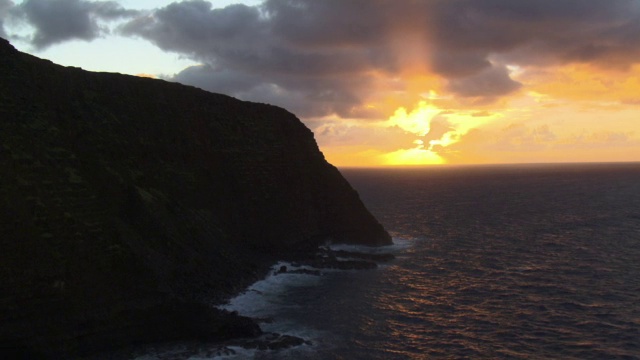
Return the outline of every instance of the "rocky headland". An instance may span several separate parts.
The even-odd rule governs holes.
[[[166,81],[107,73],[95,73],[58,65],[17,51],[5,39],[0,39],[0,358],[64,358],[88,355],[138,344],[178,340],[227,341],[240,338],[268,338],[271,344],[293,343],[300,340],[263,334],[255,321],[207,305],[226,300],[266,274],[276,260],[287,259],[321,263],[315,252],[326,241],[373,245],[391,244],[389,235],[363,205],[355,191],[319,151],[312,133],[293,114],[274,106],[247,102]],[[380,259],[349,259],[355,267]],[[331,255],[356,258],[353,254]]]

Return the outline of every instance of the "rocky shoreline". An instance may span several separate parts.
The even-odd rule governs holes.
[[[291,261],[291,268],[285,265],[282,265],[273,269],[272,274],[275,276],[286,274],[299,274],[315,276],[323,276],[323,271],[330,270],[352,270],[363,271],[377,269],[379,263],[386,263],[395,259],[395,255],[388,253],[370,253],[354,251],[338,250],[334,250],[329,247],[320,246],[316,252],[304,259],[298,259]],[[246,349],[275,350],[279,350],[295,346],[306,345],[313,345],[309,340],[294,336],[274,333],[267,333],[254,338],[241,340],[242,341],[235,340],[222,344],[220,348],[224,349],[230,346],[238,346]],[[271,322],[275,319],[269,318],[251,318],[258,324]]]
[[[165,359],[184,359],[194,356],[203,356],[207,357],[237,355],[237,348],[248,350],[271,350],[276,351],[303,345],[312,346],[312,341],[296,336],[271,332],[263,332],[259,324],[272,323],[274,318],[252,318],[243,316],[234,311],[229,311],[210,306],[206,310],[200,309],[203,305],[198,303],[192,313],[200,315],[197,319],[192,316],[184,315],[179,321],[192,321],[202,328],[202,332],[188,338],[199,341],[164,342],[121,349],[117,351],[83,357],[82,360],[97,360],[130,359],[142,356],[155,354]],[[323,276],[323,271],[330,270],[350,270],[363,271],[376,269],[380,263],[386,263],[395,259],[395,255],[388,253],[370,253],[353,251],[335,250],[328,247],[319,247],[316,252],[309,253],[305,256],[299,255],[290,261],[291,266],[282,265],[278,267],[273,267],[269,274],[276,276],[284,274],[300,274],[316,276]],[[207,323],[213,319],[217,323],[224,323],[224,334],[219,333],[220,326],[208,327]],[[208,313],[216,314],[211,318],[202,315]]]
[[[378,254],[341,250],[334,250],[328,247],[319,247],[317,252],[305,259],[301,259],[293,260],[292,265],[296,267],[306,266],[317,269],[361,270],[376,269],[379,262],[385,262],[393,260],[396,256],[386,253]],[[282,273],[291,272],[298,273],[317,274],[314,272],[319,270],[299,270],[289,271],[285,268],[278,269],[277,273]]]

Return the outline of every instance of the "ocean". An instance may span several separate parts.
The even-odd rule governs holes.
[[[585,164],[446,167],[394,169],[341,169],[369,209],[393,236],[395,245],[379,248],[332,245],[343,249],[377,253],[393,253],[397,257],[373,270],[322,270],[321,275],[288,273],[274,274],[255,284],[223,307],[253,317],[264,319],[263,330],[298,336],[308,340],[307,344],[283,350],[250,350],[233,347],[228,354],[214,354],[206,349],[148,354],[138,359],[487,359],[640,359],[640,163],[622,164]]]

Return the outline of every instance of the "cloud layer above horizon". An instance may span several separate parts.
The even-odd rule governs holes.
[[[12,38],[7,22],[28,24],[34,29],[28,40],[36,50],[79,39],[88,41],[107,36],[122,36],[143,39],[168,52],[175,53],[199,63],[173,75],[169,79],[248,100],[272,103],[290,109],[312,127],[323,148],[336,162],[349,165],[395,163],[536,161],[526,155],[536,153],[540,161],[553,161],[554,155],[573,144],[577,162],[608,143],[603,159],[634,160],[614,154],[639,148],[638,122],[633,120],[640,102],[638,80],[640,57],[640,0],[422,0],[267,0],[258,6],[234,5],[215,9],[210,2],[199,0],[176,2],[151,11],[126,9],[116,1],[55,0],[26,0],[18,4],[8,0],[0,0],[0,35]],[[413,129],[389,122],[399,109],[405,109],[406,121],[413,121]],[[615,121],[603,119],[615,111]],[[422,115],[412,120],[411,113]],[[348,162],[340,153],[350,155]]]

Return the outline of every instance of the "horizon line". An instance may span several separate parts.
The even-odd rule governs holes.
[[[640,160],[635,160],[633,161],[586,161],[564,162],[536,162],[514,163],[479,163],[457,164],[419,164],[415,165],[411,164],[405,165],[388,165],[370,166],[372,165],[359,166],[347,165],[349,166],[332,165],[340,169],[382,169],[386,170],[401,169],[425,169],[448,168],[477,167],[538,167],[547,166],[551,167],[556,166],[569,166],[592,165],[598,166],[607,165],[640,165]]]

